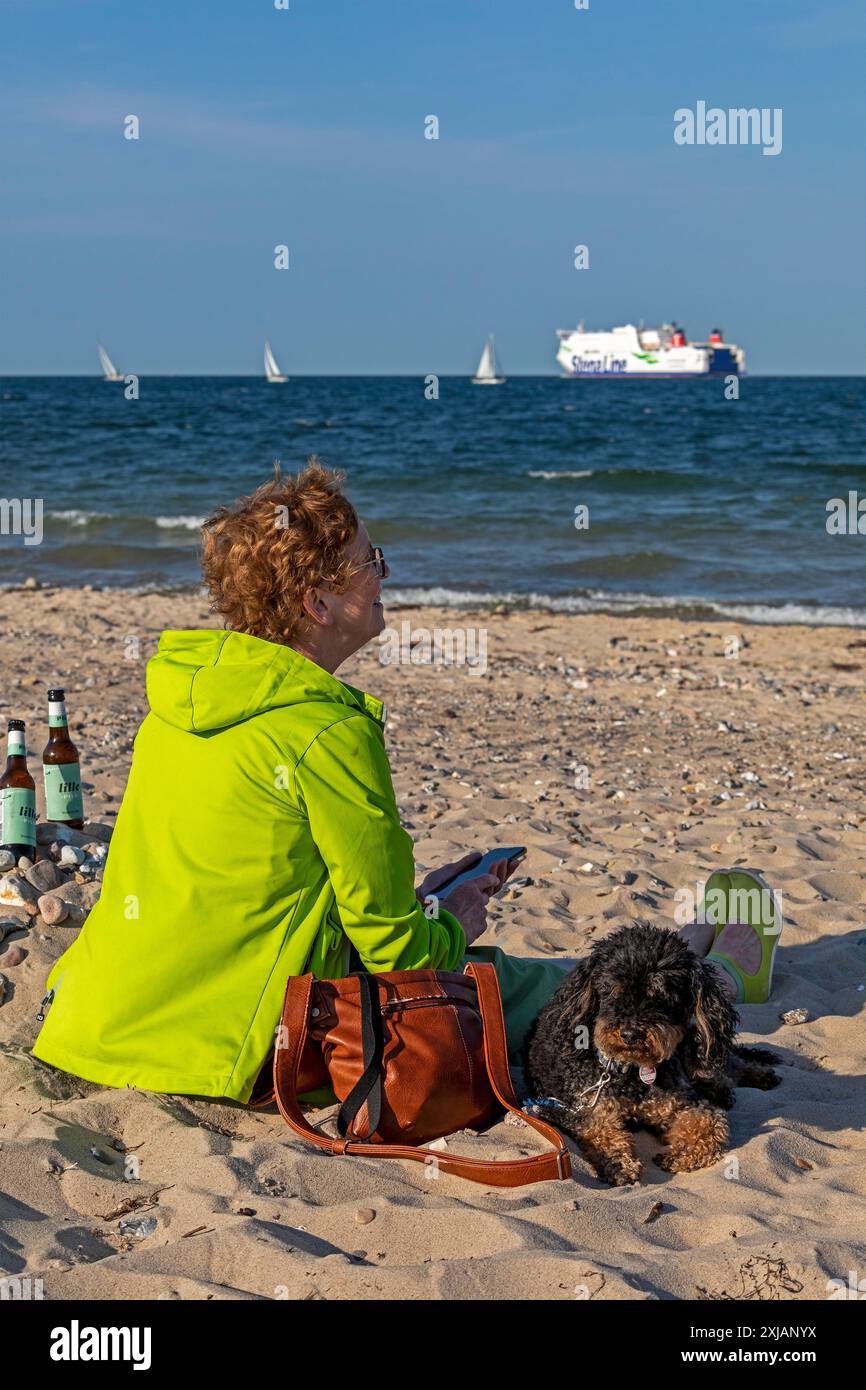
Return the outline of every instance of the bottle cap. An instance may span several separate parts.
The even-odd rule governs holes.
[[[8,730],[19,730],[23,731],[25,728],[25,721],[18,719],[9,719],[8,724]]]
[[[48,689],[48,699],[52,701],[61,701],[65,699],[64,690],[65,689],[59,688]]]

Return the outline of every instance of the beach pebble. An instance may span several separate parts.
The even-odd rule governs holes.
[[[84,843],[86,838],[82,833],[61,823],[50,821],[45,821],[37,824],[36,837],[37,845],[53,845],[53,842],[59,842],[61,845],[71,843],[75,844]]]
[[[59,862],[63,866],[75,867],[83,863],[86,857],[83,851],[76,846],[65,844],[62,849]]]
[[[40,581],[33,576],[28,576],[25,580],[23,586],[24,590],[38,590],[41,586]]]
[[[17,867],[21,873],[25,874],[33,865],[33,861],[27,856],[21,856],[18,861]]]
[[[20,930],[29,930],[30,922],[26,914],[7,911],[0,911],[0,941],[6,936]]]
[[[0,872],[4,872],[15,867],[15,856],[8,850],[4,849],[0,851]]]
[[[448,1146],[445,1137],[440,1137],[430,1142],[426,1147],[431,1150],[438,1151],[446,1150]]]
[[[356,1224],[368,1224],[374,1220],[376,1216],[376,1212],[373,1208],[360,1208],[355,1211],[355,1220]]]
[[[22,947],[17,944],[13,944],[6,949],[0,957],[0,964],[5,968],[12,968],[22,963],[27,958],[27,953]]]
[[[110,841],[113,833],[113,827],[103,823],[86,821],[84,826],[83,837],[84,841],[99,841],[106,844]]]
[[[63,899],[49,893],[40,897],[38,904],[40,914],[47,925],[56,925],[69,917],[70,913],[69,907]]]
[[[51,889],[60,886],[64,881],[63,875],[55,863],[49,859],[43,859],[29,868],[25,875],[27,882],[42,895]]]
[[[24,878],[16,874],[11,874],[0,880],[0,906],[24,907],[37,901],[39,894]]]
[[[798,1008],[784,1012],[779,1015],[780,1020],[789,1025],[801,1024],[808,1021],[809,1016],[808,1011],[804,1008]]]

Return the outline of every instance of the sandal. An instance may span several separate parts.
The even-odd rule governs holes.
[[[737,986],[737,1003],[766,1003],[771,991],[776,948],[782,928],[782,914],[776,893],[758,872],[747,869],[732,869],[711,872],[705,884],[703,900],[698,910],[698,921],[707,921],[715,926],[714,939],[718,938],[725,926],[736,923],[753,926],[761,942],[761,960],[756,972],[751,974],[724,952],[712,948],[705,958],[725,970]]]

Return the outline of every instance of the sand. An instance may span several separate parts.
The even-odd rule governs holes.
[[[322,1156],[288,1131],[276,1111],[250,1112],[239,1105],[95,1086],[52,1070],[30,1057],[45,976],[76,928],[36,925],[7,939],[25,946],[26,960],[4,971],[13,986],[0,1016],[0,1273],[42,1278],[45,1298],[330,1299],[824,1299],[853,1271],[866,1271],[866,1090],[862,1075],[866,974],[863,635],[854,630],[695,624],[647,618],[403,611],[389,615],[393,626],[484,629],[487,670],[419,664],[383,665],[373,645],[340,672],[389,704],[387,734],[403,820],[416,839],[419,870],[476,847],[524,842],[530,850],[517,879],[493,905],[485,941],[523,955],[579,956],[592,940],[624,922],[674,923],[677,890],[692,889],[714,867],[740,865],[759,869],[781,893],[785,920],[770,1003],[742,1008],[741,1038],[775,1048],[783,1080],[774,1092],[738,1091],[726,1161],[688,1175],[667,1175],[652,1165],[653,1139],[637,1137],[646,1165],[640,1186],[607,1189],[576,1154],[573,1180],[495,1191],[408,1163]],[[63,683],[83,764],[89,817],[111,824],[121,798],[135,730],[145,711],[144,668],[162,628],[213,625],[201,596],[48,590],[2,594],[1,715],[28,719],[31,746],[42,746],[44,683]],[[529,1129],[500,1123],[480,1137],[453,1136],[448,1147],[484,1158],[540,1151],[542,1140]],[[157,1222],[151,1235],[122,1233],[118,1224],[133,1202],[132,1216]],[[126,1183],[115,1139],[139,1160],[139,1181]],[[778,1015],[795,1007],[808,1010],[808,1022],[789,1026]]]

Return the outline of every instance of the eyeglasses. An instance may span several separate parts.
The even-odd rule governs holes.
[[[374,565],[377,577],[384,578],[389,571],[385,560],[383,550],[379,547],[372,547],[372,554],[369,560],[353,568],[353,574],[358,572],[370,564]]]

